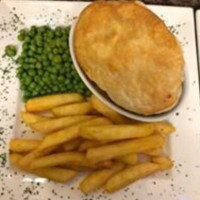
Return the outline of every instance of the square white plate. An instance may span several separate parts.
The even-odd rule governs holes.
[[[59,184],[21,172],[10,165],[8,159],[8,143],[11,137],[34,137],[30,130],[22,125],[19,119],[19,112],[21,108],[21,103],[18,80],[15,77],[15,70],[16,66],[13,62],[6,58],[2,58],[5,45],[15,43],[17,44],[16,36],[19,29],[25,27],[33,25],[40,25],[48,23],[53,26],[58,25],[67,24],[89,3],[78,2],[20,1],[4,1],[0,3],[0,109],[0,200],[63,200],[94,200],[98,199],[113,200],[193,200],[200,200],[200,131],[199,86],[197,60],[193,10],[189,8],[158,6],[148,6],[151,10],[161,17],[175,34],[182,45],[185,59],[185,67],[188,68],[188,78],[189,86],[185,102],[177,113],[169,120],[176,126],[177,130],[169,139],[168,153],[175,162],[175,167],[169,171],[165,171],[141,180],[116,193],[108,195],[101,191],[85,196],[78,189],[78,183],[80,182],[81,176],[66,184]]]

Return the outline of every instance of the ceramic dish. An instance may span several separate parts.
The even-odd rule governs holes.
[[[103,102],[108,106],[117,112],[129,118],[141,121],[151,122],[156,121],[166,120],[168,119],[177,112],[184,103],[185,99],[185,97],[187,94],[187,84],[188,74],[186,66],[184,69],[184,78],[183,76],[184,81],[182,87],[182,93],[178,101],[175,106],[174,105],[172,109],[163,113],[147,116],[146,116],[129,111],[121,107],[111,100],[106,93],[97,86],[94,82],[90,80],[81,68],[78,62],[77,61],[74,51],[74,43],[73,45],[74,37],[74,32],[76,25],[77,20],[75,20],[70,31],[69,43],[70,47],[70,51],[74,65],[78,73],[82,79],[83,81],[92,92],[94,94]]]

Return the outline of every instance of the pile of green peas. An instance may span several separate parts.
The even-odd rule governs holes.
[[[85,96],[90,96],[91,93],[82,81],[79,76],[74,67],[69,51],[69,46],[68,42],[70,27],[57,27],[53,29],[48,26],[33,26],[28,30],[23,29],[19,31],[18,40],[22,41],[22,51],[20,55],[16,61],[19,65],[17,69],[17,76],[20,81],[20,87],[23,91],[23,97],[25,101],[29,99],[34,97],[47,95],[59,93],[72,92],[76,92],[80,93]]]

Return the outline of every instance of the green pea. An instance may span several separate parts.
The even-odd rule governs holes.
[[[41,92],[41,95],[45,95],[46,94],[45,90],[41,90],[40,94]]]
[[[64,67],[69,68],[70,66],[70,65],[67,61],[64,65]]]
[[[66,79],[64,83],[67,85],[71,82],[70,81],[69,79]]]
[[[32,27],[31,25],[30,31],[32,31],[36,33],[37,31],[37,27],[33,25]]]
[[[24,42],[22,46],[24,52],[25,51],[29,49],[29,47],[28,43]]]
[[[22,35],[26,35],[26,30],[25,29],[21,29],[20,31],[19,29],[19,34]]]
[[[41,26],[37,28],[37,31],[40,33],[44,33],[46,28],[43,26]]]
[[[49,88],[46,90],[48,94],[49,94],[53,91]]]
[[[33,82],[29,85],[30,89],[34,89],[36,87],[36,83],[34,82]]]
[[[36,74],[35,70],[31,69],[28,71],[28,74],[31,76],[35,76]]]
[[[37,62],[36,64],[36,68],[39,69],[43,68],[42,67],[41,63]]]
[[[48,59],[48,56],[44,54],[42,56],[42,60],[45,61],[49,60]]]
[[[47,34],[47,36],[50,40],[51,39],[54,37],[54,32],[51,30],[49,30]]]
[[[51,70],[53,74],[57,74],[58,70],[56,68],[52,68],[52,70]]]
[[[52,57],[52,61],[56,63],[61,63],[62,61],[62,59],[60,55],[55,55]]]
[[[37,52],[38,54],[42,54],[42,50],[43,51],[41,47],[39,47],[38,49],[37,47]]]
[[[53,74],[50,74],[51,81],[52,80],[56,80],[57,78],[57,76]]]
[[[65,80],[64,76],[60,75],[58,78],[58,82],[59,81],[61,82]]]
[[[58,54],[59,53],[59,49],[55,48],[54,47],[53,52],[54,54]]]
[[[53,57],[53,54],[51,53],[50,54],[49,52],[48,57],[51,61]]]
[[[23,64],[24,62],[23,56],[22,58],[21,56],[17,58],[16,62],[19,64]]]
[[[38,75],[42,76],[44,74],[43,70],[39,69],[38,71]]]
[[[31,57],[30,59],[29,57],[29,63],[36,63],[37,60],[35,58]]]
[[[35,53],[31,50],[28,51],[28,56],[33,56],[34,54]]]
[[[27,43],[30,43],[31,39],[29,36],[26,36],[24,41]]]
[[[63,54],[62,57],[63,61],[67,61],[68,59],[68,58],[67,54]]]
[[[55,42],[57,47],[58,47],[62,46],[62,40],[58,38],[58,40],[57,38]]]
[[[51,64],[50,63],[47,59],[46,61],[42,61],[43,66],[47,67]]]
[[[34,45],[31,45],[30,48],[34,53],[37,49],[38,48]]]
[[[29,76],[25,77],[25,85],[28,86],[31,82],[32,81],[31,77],[27,77]]]
[[[64,67],[62,67],[59,71],[61,75],[62,73],[62,75],[66,73],[66,71]]]
[[[5,54],[10,57],[12,57],[16,55],[17,53],[17,51],[16,46],[12,45],[7,45],[5,48]]]
[[[42,79],[38,82],[38,83],[42,88],[45,84]]]
[[[34,81],[38,83],[40,80],[41,80],[39,76],[35,76],[34,79]]]
[[[19,36],[17,37],[19,41],[24,41],[25,39],[25,35],[19,34],[21,35],[17,35]]]
[[[58,63],[54,66],[59,72],[62,67],[62,65]]]
[[[59,90],[60,89],[56,86],[53,86],[53,90],[54,92],[58,92]]]
[[[38,94],[38,91],[34,90],[32,93],[32,94],[35,98]]]
[[[42,47],[43,45],[43,44],[42,40],[36,40],[36,44],[38,47]]]

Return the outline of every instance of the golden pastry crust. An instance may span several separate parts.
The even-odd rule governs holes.
[[[101,89],[105,91],[108,95],[115,103],[128,110],[145,115],[149,115],[165,111],[173,106],[179,98],[183,79],[183,69],[184,61],[181,49],[176,39],[163,22],[162,20],[144,6],[135,2],[96,2],[89,5],[80,15],[74,33],[74,46],[76,59],[89,78],[95,82]]]

